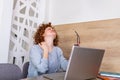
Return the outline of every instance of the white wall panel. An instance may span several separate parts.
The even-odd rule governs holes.
[[[29,51],[31,47],[33,44],[33,35],[38,25],[42,23],[43,21],[44,23],[45,15],[45,7],[46,5],[45,0],[14,0],[13,15],[12,20],[12,24],[10,40],[9,57],[9,62],[12,63],[16,64],[20,67],[22,67],[23,63],[27,61],[29,61]]]

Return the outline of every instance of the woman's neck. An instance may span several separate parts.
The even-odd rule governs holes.
[[[51,37],[47,37],[46,36],[45,41],[47,44],[49,49],[52,49],[54,45],[53,44],[53,40],[55,40]]]

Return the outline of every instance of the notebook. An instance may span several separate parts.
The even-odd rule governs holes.
[[[46,74],[43,76],[50,79],[48,80],[95,80],[97,77],[100,67],[104,54],[105,50],[104,49],[100,49],[86,48],[77,46],[73,46],[71,51],[71,55],[70,56],[69,61],[66,72],[54,73],[50,74]]]

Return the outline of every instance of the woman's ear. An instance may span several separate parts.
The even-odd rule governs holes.
[[[41,35],[44,37],[45,35],[46,34]]]

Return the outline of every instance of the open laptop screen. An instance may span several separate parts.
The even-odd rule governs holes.
[[[65,79],[63,80],[83,80],[95,78],[97,77],[99,70],[102,60],[105,50],[101,49],[84,48],[83,47],[75,46],[74,46],[73,45],[70,58],[69,62],[65,76]]]

